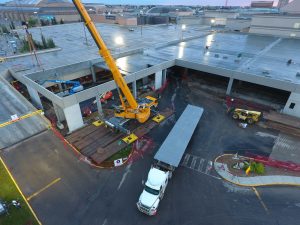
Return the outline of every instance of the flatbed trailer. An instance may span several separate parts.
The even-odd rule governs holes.
[[[178,167],[183,156],[203,113],[203,108],[191,105],[187,105],[187,106],[161,146],[157,152],[154,157],[155,162],[153,164],[148,174],[148,178],[143,191],[137,203],[137,206],[140,211],[148,215],[155,215],[157,211],[158,206],[160,202],[163,197],[169,179],[171,179],[174,170]]]

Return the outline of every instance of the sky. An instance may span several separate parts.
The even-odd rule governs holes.
[[[111,4],[129,4],[144,5],[148,4],[159,5],[157,4],[166,5],[215,5],[220,6],[225,5],[226,0],[81,0],[84,2],[96,3]],[[233,6],[241,5],[242,6],[246,6],[250,5],[251,0],[227,0],[228,2],[228,6],[232,5]],[[9,1],[7,0],[0,0],[0,3],[3,3]],[[273,5],[276,5],[277,0],[275,0],[275,4]]]

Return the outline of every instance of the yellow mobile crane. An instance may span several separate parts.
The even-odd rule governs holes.
[[[121,103],[121,106],[118,107],[115,112],[115,116],[130,119],[137,119],[141,123],[146,122],[150,116],[151,108],[152,106],[157,107],[157,99],[150,96],[148,96],[144,99],[138,102],[136,100],[132,94],[128,86],[120,72],[117,66],[115,61],[96,28],[88,13],[84,7],[80,0],[72,0],[77,10],[83,19],[84,22],[95,42],[99,50],[99,53],[105,61],[112,73],[114,79],[116,83]],[[123,94],[126,99],[126,103],[123,98]]]

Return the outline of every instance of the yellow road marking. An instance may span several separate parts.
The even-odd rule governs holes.
[[[11,179],[15,185],[17,189],[21,195],[25,202],[29,208],[29,209],[38,223],[39,225],[43,225],[42,224],[39,220],[37,216],[33,210],[29,203],[22,192],[15,180],[9,170],[1,157],[0,156],[0,160],[2,164],[3,164],[5,169],[9,175]]]
[[[262,199],[259,193],[255,187],[252,187],[253,190],[259,200],[261,204],[265,210],[268,215],[269,213],[269,211]]]
[[[4,122],[5,123],[0,124],[0,127],[4,127],[11,124],[18,122],[20,120],[22,120],[30,117],[37,114],[40,114],[44,111],[40,110],[38,110],[31,113],[29,113],[20,117],[16,120]]]
[[[56,179],[44,187],[39,190],[33,194],[31,196],[27,197],[27,201],[29,201],[34,197],[35,197],[40,194],[40,193],[44,191],[53,185],[61,180],[61,178],[58,178]]]

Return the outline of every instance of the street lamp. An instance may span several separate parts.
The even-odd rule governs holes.
[[[89,45],[87,37],[85,24],[83,23],[84,34],[85,38],[85,44],[88,46]]]

